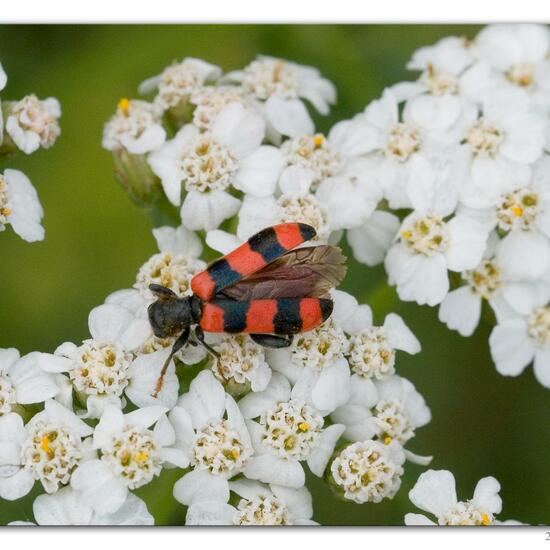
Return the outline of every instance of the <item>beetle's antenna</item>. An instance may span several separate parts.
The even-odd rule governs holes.
[[[164,378],[170,363],[174,356],[187,342],[189,337],[190,331],[189,327],[187,327],[174,343],[171,351],[168,357],[164,363],[159,376],[157,380],[154,392],[151,394],[153,398],[157,398],[159,393],[162,389],[164,382]]]

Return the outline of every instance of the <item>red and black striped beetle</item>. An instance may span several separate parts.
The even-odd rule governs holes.
[[[162,338],[178,336],[164,365],[153,396],[157,396],[162,387],[164,375],[174,354],[188,342],[193,328],[192,346],[200,343],[216,356],[215,351],[204,340],[204,332],[248,333],[255,342],[266,347],[278,348],[290,346],[294,334],[311,330],[324,322],[332,314],[333,304],[328,292],[342,281],[346,272],[345,257],[337,246],[325,245],[295,248],[316,236],[315,228],[303,223],[285,223],[263,229],[233,251],[212,263],[191,280],[192,296],[181,298],[168,288],[154,284],[149,287],[158,299],[148,307],[149,321],[156,336]]]

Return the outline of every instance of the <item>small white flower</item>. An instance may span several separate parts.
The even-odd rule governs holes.
[[[310,519],[313,514],[312,499],[310,494],[306,487],[296,489],[275,485],[266,485],[246,479],[230,482],[230,490],[241,498],[235,506],[219,502],[200,502],[189,507],[186,518],[186,525],[228,525],[249,526],[266,525],[270,526],[283,525],[314,525],[318,524]]]
[[[82,438],[92,433],[93,429],[83,422],[71,411],[55,401],[47,400],[43,411],[36,414],[25,427],[21,418],[17,413],[8,413],[0,417],[0,446],[2,459],[0,461],[0,497],[9,500],[14,500],[25,496],[33,487],[35,480],[39,481],[48,493],[56,492],[60,486],[68,483],[75,468],[89,453],[82,442]]]
[[[21,100],[10,105],[5,127],[7,132],[19,149],[28,154],[36,151],[39,147],[48,148],[52,146],[61,132],[58,121],[61,115],[61,109],[58,100],[54,98],[48,98],[40,101],[36,96],[31,94]]]
[[[314,330],[298,334],[294,338],[292,344],[287,348],[267,350],[268,361],[272,368],[285,376],[294,386],[293,393],[294,399],[300,399],[312,405],[318,410],[327,414],[348,401],[350,394],[350,369],[345,358],[349,348],[348,340],[335,315]],[[333,295],[335,303],[340,297],[340,293]]]
[[[8,349],[0,349],[0,416],[9,413],[19,404],[23,405],[42,402],[54,397],[60,391],[54,376],[42,370],[37,363],[33,353],[21,357],[17,349],[10,348]]]
[[[205,82],[218,79],[221,75],[221,69],[216,66],[195,58],[187,57],[177,64],[177,62],[165,68],[161,74],[142,82],[139,88],[140,93],[144,94],[157,89],[158,93],[154,101],[164,110],[177,106],[181,101],[185,101],[196,91],[202,87]]]
[[[497,24],[487,26],[476,36],[475,43],[476,52],[480,59],[486,62],[498,73],[500,86],[511,85],[527,91],[532,98],[534,105],[543,112],[548,112],[550,105],[550,80],[548,76],[550,65],[548,59],[548,54],[550,50],[550,33],[546,25],[532,24]]]
[[[4,231],[6,224],[11,224],[15,232],[26,241],[31,242],[44,240],[44,229],[41,225],[43,210],[34,187],[26,175],[18,170],[7,169],[0,176],[0,231]]]
[[[160,472],[166,462],[183,468],[187,463],[184,454],[172,448],[176,440],[174,430],[164,414],[168,409],[160,406],[146,407],[125,414],[113,405],[106,406],[93,435],[93,448],[101,451],[101,457],[82,462],[71,478],[71,486],[82,493],[82,500],[90,506],[99,515],[112,514],[121,508],[128,496],[128,491],[138,488],[152,481]],[[154,429],[149,428],[155,423]]]
[[[208,338],[208,342],[220,355],[212,358],[212,370],[217,379],[223,384],[235,385],[245,387],[249,384],[251,391],[264,391],[271,377],[271,370],[266,360],[264,348],[256,343],[246,334],[233,335],[225,334],[221,335],[211,334]]]
[[[426,405],[424,398],[419,394],[412,383],[406,379],[398,376],[394,376],[388,379],[374,382],[378,393],[378,401],[374,407],[374,422],[377,428],[377,435],[386,445],[395,440],[404,446],[415,434],[415,430],[429,423],[431,419],[430,409]]]
[[[495,248],[500,243],[494,232],[490,237],[483,259],[476,268],[461,273],[461,277],[465,284],[449,292],[439,306],[439,319],[451,329],[456,330],[463,336],[470,336],[475,330],[480,320],[482,301],[486,299],[499,317],[499,311],[512,309],[521,313],[529,313],[535,304],[544,302],[550,298],[550,286],[543,280],[515,280],[494,256]],[[506,265],[512,265],[513,260]]]
[[[268,124],[279,135],[293,136],[303,133],[313,133],[313,123],[302,100],[308,100],[320,114],[327,115],[331,106],[336,100],[336,92],[333,84],[321,76],[317,69],[281,59],[265,56],[260,56],[241,71],[235,71],[225,75],[228,79],[240,83],[246,93],[259,102],[265,102],[262,108]]]
[[[534,306],[528,313],[524,314],[511,310],[500,316],[498,323],[493,329],[489,339],[492,358],[499,373],[505,376],[518,376],[533,361],[534,375],[543,386],[550,387],[550,307],[547,303],[549,293],[545,292],[539,297],[542,301]]]
[[[332,478],[338,489],[342,491],[345,498],[359,504],[370,502],[376,503],[380,502],[385,498],[393,498],[400,488],[403,471],[402,466],[405,460],[405,456],[399,444],[395,443],[388,445],[372,440],[367,440],[349,445],[342,450],[331,463],[330,469]]]
[[[195,107],[193,113],[193,124],[202,131],[210,131],[217,117],[226,106],[232,103],[237,103],[244,104],[243,96],[244,92],[242,88],[238,86],[203,86],[195,91],[191,96],[190,101]]]
[[[400,100],[410,99],[421,94],[430,94],[434,99],[449,96],[468,96],[469,73],[468,69],[477,61],[470,45],[465,39],[457,37],[445,37],[433,45],[420,48],[413,55],[407,66],[408,70],[423,71],[417,82],[401,83],[393,86],[392,90]]]
[[[403,301],[415,301],[420,304],[436,305],[444,299],[449,289],[448,271],[462,271],[475,268],[481,260],[484,251],[488,233],[483,226],[466,216],[457,215],[446,222],[442,216],[429,212],[414,212],[404,219],[396,242],[390,249],[384,261],[390,284],[396,285],[399,296]]]
[[[344,330],[349,336],[349,347],[346,354],[353,376],[366,379],[373,378],[383,380],[395,374],[395,358],[397,349],[412,354],[417,354],[421,348],[420,343],[398,314],[391,313],[387,315],[382,326],[374,326],[372,312],[368,305],[359,305],[354,297],[336,289],[333,293],[335,300],[335,308],[333,316],[339,319]]]
[[[359,226],[367,220],[382,197],[382,187],[373,176],[374,168],[372,161],[361,156],[368,151],[368,142],[365,138],[366,129],[364,124],[360,124],[357,120],[339,122],[331,130],[326,138],[321,134],[305,134],[296,136],[284,142],[280,148],[287,165],[299,167],[312,173],[311,192],[316,192],[316,198],[326,206],[331,226],[334,230]]]
[[[445,470],[429,470],[421,474],[413,489],[409,493],[409,498],[413,504],[422,510],[434,515],[438,525],[490,525],[495,523],[495,514],[501,513],[502,503],[499,495],[500,485],[494,477],[486,477],[480,480],[476,486],[473,498],[466,501],[457,501],[454,475],[450,472]],[[405,517],[405,525],[437,525],[432,520],[421,514],[408,513]]]
[[[164,142],[166,138],[166,133],[161,123],[161,113],[156,105],[144,101],[123,99],[119,101],[116,112],[104,128],[102,144],[105,149],[112,151],[125,150],[133,154],[144,154],[158,149]]]
[[[487,230],[495,229],[503,238],[493,247],[496,260],[508,279],[539,281],[550,267],[550,193],[549,189],[550,179],[550,157],[544,156],[533,167],[531,178],[516,179],[510,187],[495,198],[495,203],[491,208],[479,209],[462,208],[461,213],[484,225]]]
[[[480,112],[466,123],[460,157],[463,167],[457,169],[466,176],[459,190],[460,199],[463,204],[472,208],[487,208],[495,206],[500,195],[510,189],[518,178],[525,178],[526,166],[536,161],[543,152],[545,124],[544,120],[531,112],[529,98],[523,90],[509,88],[498,88],[484,92]]]
[[[184,475],[174,486],[174,497],[183,504],[190,505],[199,502],[215,501],[226,503],[229,498],[229,485],[228,480],[240,473],[245,469],[253,453],[250,436],[241,413],[232,397],[225,394],[223,387],[210,370],[200,372],[191,383],[189,392],[181,396],[176,407],[170,413],[169,418],[175,430],[177,440],[176,445],[186,456],[187,465],[191,465],[192,470]]]
[[[266,196],[273,192],[282,166],[282,159],[279,151],[271,146],[261,145],[265,132],[265,124],[258,115],[237,103],[232,103],[223,109],[216,119],[210,132],[201,133],[196,127],[190,124],[183,127],[173,139],[151,154],[149,160],[151,168],[160,178],[167,197],[176,206],[181,203],[182,186],[186,194],[181,210],[182,222],[190,229],[215,229],[224,220],[232,216],[237,212],[240,202],[229,193],[231,186],[244,192],[259,196]]]
[[[244,241],[263,228],[280,223],[295,222],[300,222],[308,224],[315,228],[317,235],[311,242],[317,243],[326,243],[331,235],[332,229],[329,222],[329,212],[327,208],[310,190],[315,175],[309,170],[298,167],[289,167],[284,170],[278,184],[280,192],[275,195],[264,197],[245,196],[239,215],[239,224],[237,230],[238,237]]]
[[[302,400],[292,392],[288,380],[279,373],[273,373],[270,383],[263,392],[250,393],[240,400],[239,407],[246,419],[255,453],[249,460],[244,470],[246,477],[268,483],[276,483],[287,487],[298,488],[305,484],[305,474],[301,462],[306,461],[311,471],[318,477],[322,476],[337,441],[344,430],[344,426],[336,424],[324,429],[324,419],[320,412]]]
[[[89,327],[91,338],[83,342],[80,346],[67,342],[58,347],[54,355],[48,354],[38,354],[40,367],[49,372],[67,372],[76,392],[81,394],[86,401],[87,410],[86,417],[99,418],[107,404],[123,405],[121,399],[129,380],[129,368],[133,358],[132,352],[140,347],[150,335],[151,328],[147,320],[134,317],[128,310],[114,304],[106,304],[94,308],[89,316]]]
[[[182,226],[175,228],[165,226],[153,229],[153,234],[160,252],[152,256],[139,270],[134,287],[148,303],[156,298],[149,290],[149,284],[156,284],[167,287],[181,297],[190,296],[192,292],[190,286],[191,279],[207,266],[199,258],[202,252],[202,243],[196,234]]]
[[[445,172],[439,173],[433,159],[441,155],[443,138],[446,134],[441,130],[436,131],[428,126],[429,116],[419,116],[416,111],[406,108],[400,121],[398,101],[390,90],[385,90],[381,98],[368,105],[363,113],[358,115],[351,122],[362,129],[362,149],[371,155],[376,164],[373,174],[383,187],[385,196],[391,208],[407,208],[412,206],[411,193],[418,189],[425,189],[426,181],[435,183]],[[452,136],[446,140],[452,143],[458,140],[451,131]]]
[[[37,526],[63,526],[106,525],[128,526],[133,525],[154,525],[154,518],[148,511],[144,501],[132,494],[128,494],[127,499],[117,512],[111,514],[101,515],[94,512],[93,508],[83,501],[81,493],[69,486],[63,488],[54,494],[39,495],[33,503],[33,513]],[[10,525],[18,524],[19,525],[26,524],[35,525],[27,522],[14,522]]]

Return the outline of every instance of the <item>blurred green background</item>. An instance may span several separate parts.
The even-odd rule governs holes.
[[[201,57],[228,70],[244,67],[258,53],[271,54],[318,67],[339,88],[338,104],[329,117],[317,120],[319,129],[326,132],[335,121],[354,115],[392,83],[413,77],[404,68],[413,50],[453,33],[473,37],[478,27],[430,25],[322,26],[300,25],[118,26],[0,26],[1,60],[10,80],[2,98],[17,99],[28,93],[59,98],[63,107],[62,135],[52,149],[10,159],[9,166],[22,169],[36,186],[45,210],[46,240],[28,245],[9,229],[0,236],[0,347],[18,347],[22,353],[38,350],[51,352],[60,342],[86,339],[88,312],[112,291],[132,285],[138,267],[156,251],[148,216],[129,201],[113,179],[111,155],[100,147],[102,125],[113,112],[120,96],[135,97],[137,85],[145,78],[159,73],[170,61],[188,56]],[[456,475],[459,498],[471,498],[476,480],[491,474],[501,482],[504,506],[500,519],[512,518],[533,524],[548,523],[550,507],[550,392],[535,382],[530,368],[520,378],[505,378],[497,374],[487,351],[491,321],[484,321],[474,336],[465,340],[438,322],[437,310],[399,302],[393,290],[385,286],[383,269],[370,269],[352,262],[344,288],[372,306],[379,325],[390,310],[400,313],[422,342],[423,350],[417,356],[398,355],[397,371],[412,380],[432,410],[433,421],[419,431],[409,447],[418,454],[434,454],[433,469],[449,469]],[[337,502],[325,484],[313,477],[307,482],[314,496],[314,519],[326,525],[402,525],[405,512],[416,511],[406,495],[424,468],[407,464],[402,486],[396,498],[372,506]],[[183,524],[186,510],[170,496],[178,472],[168,470],[156,481],[136,492],[145,499],[158,524]],[[32,497],[40,492],[37,487],[28,498],[14,502],[0,501],[0,523],[32,518]]]

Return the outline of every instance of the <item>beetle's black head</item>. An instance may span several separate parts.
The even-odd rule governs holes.
[[[157,300],[149,306],[148,311],[149,320],[155,336],[162,338],[174,337],[178,335],[193,323],[193,317],[191,305],[189,298],[180,298],[170,290],[164,287],[157,285],[150,285],[151,291],[157,296]]]

